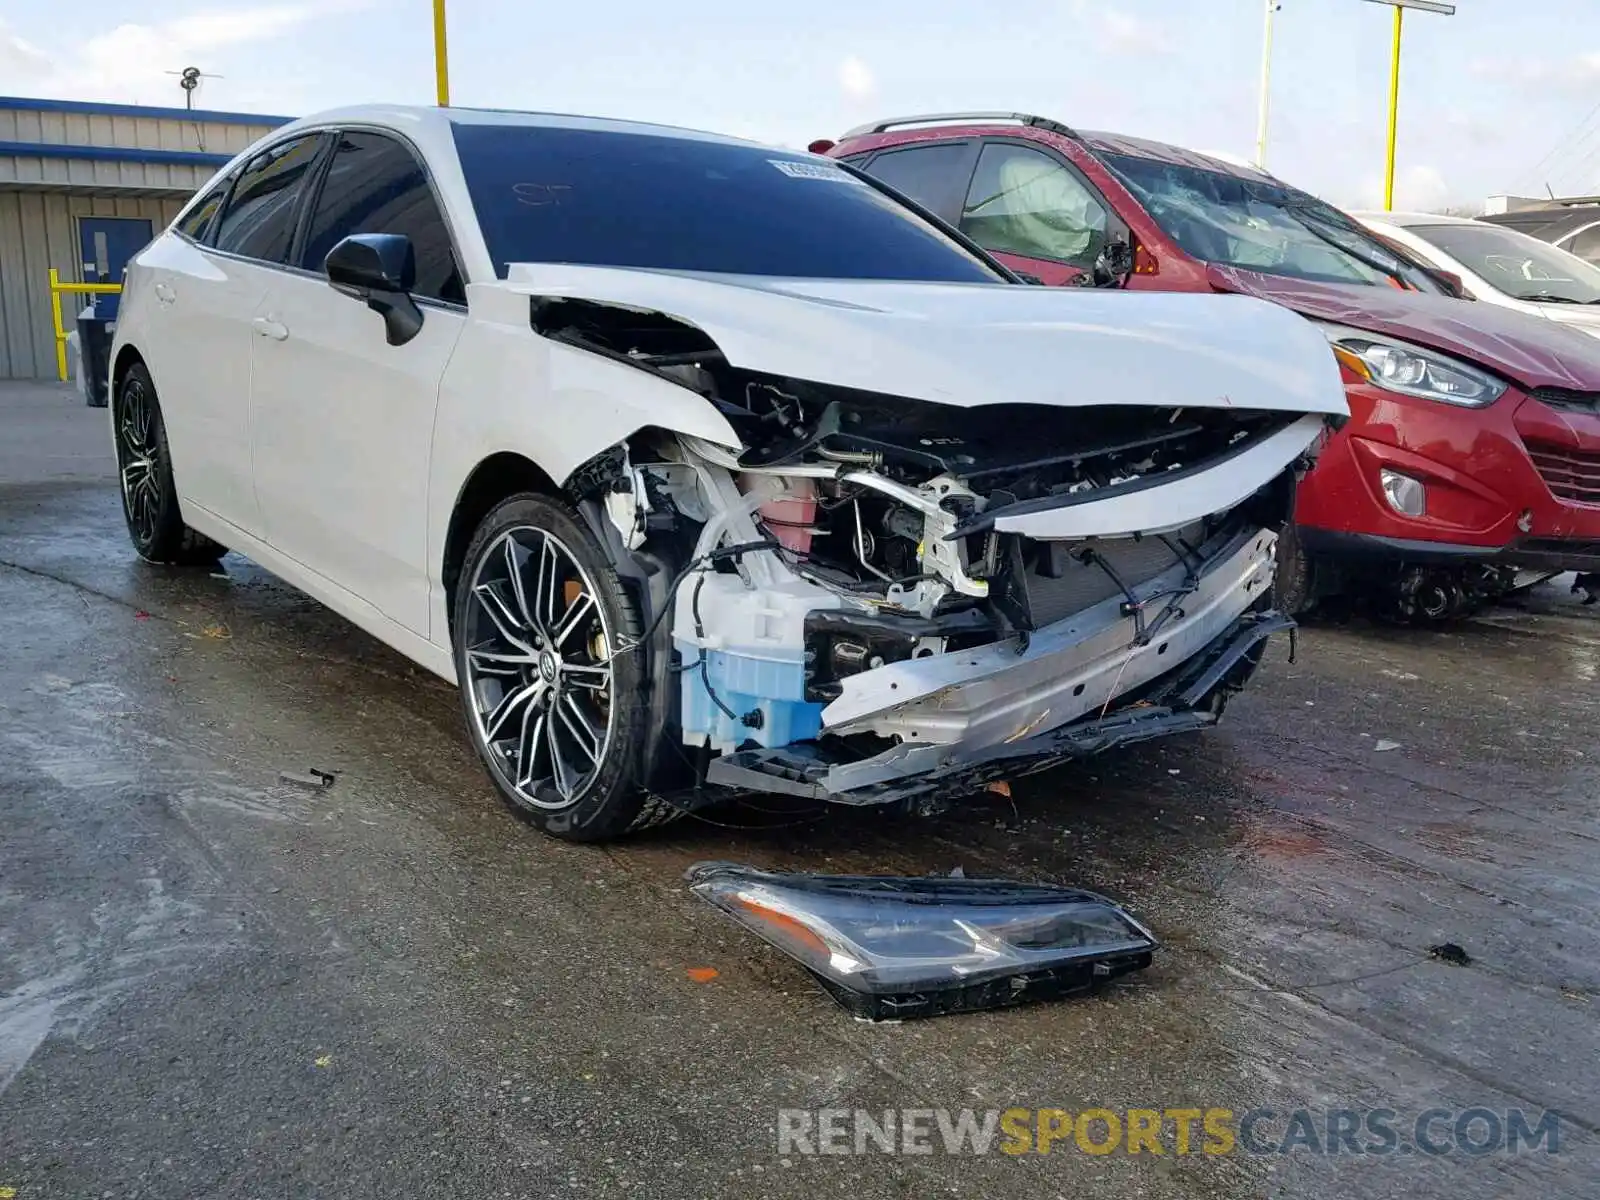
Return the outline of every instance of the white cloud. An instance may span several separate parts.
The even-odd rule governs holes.
[[[7,22],[0,18],[0,79],[30,80],[49,74],[51,67],[49,57],[40,49],[12,32]]]
[[[1169,53],[1175,48],[1166,26],[1151,18],[1139,15],[1115,0],[1070,0],[1068,7],[1070,17],[1086,34],[1087,45],[1092,50],[1120,55]]]
[[[1563,58],[1481,59],[1470,64],[1469,70],[1476,77],[1492,81],[1510,84],[1524,90],[1547,93],[1552,88],[1589,92],[1600,78],[1600,52],[1587,52]]]
[[[1424,164],[1396,168],[1394,206],[1399,211],[1438,211],[1452,203],[1451,190],[1442,172],[1436,167]],[[1381,175],[1374,174],[1363,178],[1359,202],[1352,207],[1368,209],[1381,209],[1383,196],[1383,181]]]
[[[838,67],[837,76],[839,86],[846,96],[853,100],[864,100],[872,98],[876,92],[876,79],[868,65],[859,58],[852,55],[841,61]]]
[[[224,51],[272,41],[326,17],[367,7],[371,0],[325,0],[318,4],[277,4],[252,7],[203,9],[157,24],[125,23],[54,56],[15,37],[0,24],[0,77],[8,76],[18,62],[30,70],[22,74],[33,94],[50,97],[136,103],[176,103],[182,96],[171,73],[190,65],[213,71]],[[239,92],[253,89],[229,87],[236,100]]]
[[[1096,21],[1099,34],[1097,45],[1107,51],[1120,54],[1165,54],[1173,47],[1164,27],[1155,21],[1119,9],[1108,9],[1097,14]]]

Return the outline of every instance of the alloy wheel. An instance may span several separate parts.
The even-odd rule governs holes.
[[[482,555],[470,584],[471,598],[464,637],[466,678],[476,730],[503,779],[522,802],[540,809],[564,809],[582,798],[605,762],[613,727],[611,636],[593,581],[564,542],[541,528],[520,525],[501,534]]]
[[[129,523],[140,540],[146,543],[154,541],[158,531],[162,484],[159,441],[156,430],[156,413],[143,381],[132,377],[124,388],[120,403],[117,430],[118,463],[124,500]]]

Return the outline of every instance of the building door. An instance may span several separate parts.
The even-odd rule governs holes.
[[[152,240],[152,222],[147,219],[104,217],[79,217],[82,275],[84,283],[120,283],[129,260]],[[117,315],[119,294],[100,294],[93,297],[97,318],[113,321]],[[77,311],[62,314],[70,329]]]

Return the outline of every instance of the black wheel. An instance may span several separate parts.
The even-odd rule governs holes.
[[[135,363],[121,381],[113,412],[116,454],[124,513],[131,540],[138,554],[149,562],[174,565],[212,565],[226,552],[226,548],[190,528],[183,522],[176,491],[167,437],[155,388],[144,365]]]
[[[1284,526],[1277,542],[1273,596],[1275,607],[1290,617],[1306,614],[1314,605],[1313,568],[1302,546],[1296,527],[1291,523]]]
[[[455,601],[454,646],[457,674],[469,735],[500,793],[517,813],[551,835],[578,841],[600,841],[671,819],[678,810],[647,794],[638,775],[659,733],[641,696],[647,684],[641,658],[622,649],[641,634],[638,612],[601,548],[575,512],[557,500],[531,493],[507,498],[483,519],[468,548]]]

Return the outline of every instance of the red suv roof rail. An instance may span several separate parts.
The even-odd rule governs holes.
[[[1024,113],[996,111],[975,111],[916,115],[889,119],[866,124],[847,131],[840,140],[886,132],[893,128],[926,124],[996,122],[1013,122],[1045,130],[1076,139],[1079,135],[1066,125],[1044,117]]]

